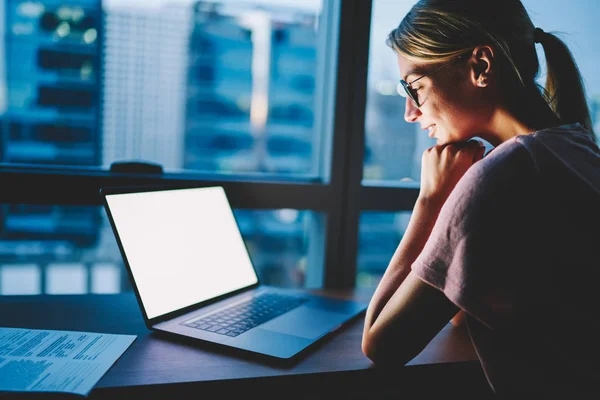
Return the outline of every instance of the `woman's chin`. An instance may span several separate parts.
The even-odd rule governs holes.
[[[449,143],[450,143],[447,139],[436,137],[435,138],[437,142],[436,144],[439,146],[443,146],[448,144]]]
[[[439,145],[445,145],[449,143],[449,142],[448,138],[443,135],[439,135],[438,132],[434,132],[437,133],[431,137],[431,139],[436,140],[436,144]]]

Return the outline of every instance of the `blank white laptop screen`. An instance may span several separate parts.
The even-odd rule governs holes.
[[[105,195],[107,203],[142,302],[149,319],[154,318],[220,295],[257,283],[257,278],[224,191],[221,187],[213,187]]]

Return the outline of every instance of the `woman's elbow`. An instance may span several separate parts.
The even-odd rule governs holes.
[[[374,358],[375,356],[375,349],[372,340],[368,334],[369,333],[365,333],[363,336],[361,346],[363,354],[372,361],[375,362]]]
[[[382,345],[381,341],[374,338],[372,334],[365,333],[363,336],[362,343],[361,345],[363,354],[373,362],[378,364],[389,363],[389,359],[387,359],[386,354],[389,353],[384,350],[382,352]]]
[[[414,358],[420,351],[412,351],[406,346],[402,346],[401,343],[387,343],[380,338],[376,338],[367,332],[363,336],[361,346],[363,354],[374,363],[379,364],[402,366]]]

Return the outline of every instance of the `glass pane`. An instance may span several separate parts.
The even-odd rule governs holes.
[[[376,287],[387,267],[406,230],[411,216],[411,212],[400,212],[396,213],[384,212],[363,212],[360,217],[359,234],[359,245],[357,265],[356,287],[363,288],[372,288]]]
[[[0,294],[5,295],[32,295],[41,294],[41,284],[40,267],[35,264],[28,264],[24,263],[12,265],[8,264],[0,266]]]
[[[398,26],[404,16],[416,2],[415,0],[373,0],[366,114],[366,148],[363,175],[365,180],[370,181],[386,180],[400,182],[409,182],[411,186],[419,184],[421,154],[427,148],[435,144],[435,140],[428,137],[426,132],[421,130],[418,124],[409,124],[404,119],[405,98],[398,95],[396,87],[400,77],[395,54],[385,43],[389,32]],[[585,81],[596,134],[600,134],[600,77],[596,71],[600,58],[597,49],[597,42],[588,38],[596,38],[600,32],[600,28],[596,22],[600,14],[600,10],[594,0],[571,2],[567,8],[562,0],[522,0],[535,25],[547,31],[566,32],[561,37],[569,46],[579,66]],[[541,60],[541,65],[546,66],[542,47],[538,45],[537,50]],[[542,85],[545,79],[543,69],[539,81]]]
[[[405,98],[398,95],[396,87],[400,78],[396,56],[392,49],[386,45],[387,34],[397,27],[403,17],[417,1],[413,0],[373,0],[370,42],[365,129],[366,148],[363,175],[365,181],[376,181],[383,180],[400,181],[415,184],[419,184],[421,154],[427,148],[436,143],[416,125],[407,123],[404,119]]]
[[[75,262],[65,263],[59,263],[51,262],[45,267],[46,279],[46,294],[86,294],[88,291],[87,285],[88,275],[88,269],[85,264]]]
[[[324,228],[324,221],[321,215],[313,212],[288,209],[266,211],[236,210],[235,215],[251,257],[262,283],[275,286],[294,287],[303,287],[319,279],[322,274],[322,243],[317,243],[315,236],[316,231]]]
[[[120,292],[121,280],[121,276],[124,272],[119,265],[107,263],[96,263],[91,266],[91,293],[100,294],[112,294]]]
[[[333,13],[323,10],[322,0],[290,1],[283,4],[279,0],[161,1],[148,2],[119,0],[21,0],[3,1],[0,5],[4,10],[6,23],[2,43],[7,56],[6,71],[0,71],[0,85],[3,93],[0,97],[1,134],[0,157],[1,162],[107,167],[115,161],[140,160],[161,164],[168,171],[193,170],[214,173],[263,173],[309,177],[317,176],[322,138],[320,96],[315,96],[324,79],[325,33]]]
[[[594,0],[582,0],[570,3],[568,7],[564,7],[565,3],[559,0],[522,0],[535,26],[539,27],[548,32],[558,33],[559,37],[568,45],[577,63],[584,80],[595,134],[600,141],[600,77],[597,72],[597,67],[600,60],[597,42],[589,39],[599,36],[600,30],[597,21],[600,16],[600,9]],[[538,82],[543,85],[545,77],[545,60],[542,48],[539,43],[536,47],[543,73]]]
[[[12,205],[1,205],[0,210],[0,295],[39,294],[55,294],[120,293],[132,290],[118,247],[104,211],[101,207]],[[320,214],[289,209],[273,210],[236,210],[235,215],[261,282],[269,285],[285,287],[301,287],[317,285],[322,276],[323,244],[318,240],[322,235],[316,234],[324,227],[324,217]]]

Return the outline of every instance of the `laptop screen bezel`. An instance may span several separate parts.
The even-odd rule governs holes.
[[[100,193],[102,198],[104,207],[125,265],[128,275],[131,284],[142,313],[146,326],[150,329],[157,323],[169,320],[185,314],[192,311],[246,291],[254,289],[260,286],[261,282],[245,241],[244,246],[250,259],[250,263],[257,278],[257,282],[248,286],[187,306],[183,308],[149,319],[139,291],[120,238],[108,203],[107,196],[117,194],[143,193],[149,192],[206,188],[221,188],[225,193],[229,208],[233,211],[226,191],[224,187],[219,185],[141,185],[139,186],[115,187],[105,187],[100,189]],[[239,228],[239,224],[234,214],[235,225]]]

